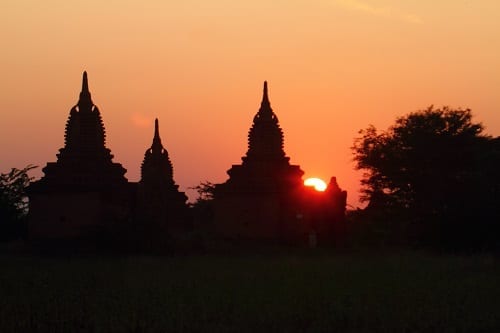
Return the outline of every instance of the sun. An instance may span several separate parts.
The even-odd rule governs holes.
[[[313,188],[317,191],[325,191],[327,187],[327,184],[322,180],[318,178],[316,178],[312,177],[314,178],[309,178],[304,181],[304,185],[306,186],[315,187]]]

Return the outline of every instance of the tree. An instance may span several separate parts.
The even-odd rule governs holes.
[[[23,226],[28,210],[28,203],[25,191],[32,179],[28,174],[28,172],[37,167],[30,165],[22,169],[12,168],[10,172],[0,174],[0,240],[9,240],[20,236],[22,232]]]
[[[194,220],[196,224],[202,224],[206,225],[212,222],[213,218],[213,203],[215,187],[216,185],[209,181],[205,181],[196,186],[189,188],[196,190],[198,194],[198,196],[195,202],[191,204],[191,208],[193,213]]]
[[[393,216],[405,216],[418,228],[413,228],[420,238],[433,243],[447,244],[468,243],[474,239],[474,243],[484,243],[490,221],[498,216],[498,199],[492,199],[492,195],[498,192],[499,182],[497,173],[499,162],[498,140],[483,134],[483,124],[473,122],[471,109],[451,109],[447,107],[436,109],[432,106],[424,110],[415,112],[396,119],[396,123],[386,131],[379,132],[373,125],[362,131],[352,147],[357,170],[365,170],[362,181],[363,189],[363,199],[371,202],[369,206],[371,210],[384,210]]]
[[[196,203],[204,202],[213,200],[214,196],[215,186],[216,185],[209,181],[204,181],[206,182],[200,182],[200,184],[196,186],[189,188],[196,190],[198,194],[198,198],[196,199]]]

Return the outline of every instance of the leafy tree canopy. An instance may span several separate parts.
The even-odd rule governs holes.
[[[370,202],[369,207],[401,212],[406,211],[411,218],[422,223],[438,223],[442,226],[450,223],[466,225],[467,221],[478,220],[490,220],[498,217],[498,194],[500,182],[497,170],[500,166],[500,141],[484,134],[483,124],[473,122],[471,109],[435,108],[431,106],[425,110],[417,111],[396,119],[395,124],[385,131],[378,131],[373,125],[361,131],[352,148],[357,169],[365,171],[362,181],[363,189],[363,199]]]
[[[373,125],[360,131],[361,137],[355,139],[353,150],[357,169],[366,170],[362,183],[364,187],[364,200],[369,200],[373,194],[382,192],[390,195],[402,204],[408,205],[414,201],[421,191],[435,190],[438,185],[443,182],[445,178],[455,178],[464,170],[475,147],[470,147],[489,137],[482,135],[483,127],[480,123],[473,123],[471,110],[454,110],[447,107],[436,109],[431,106],[424,110],[411,113],[396,120],[395,124],[386,131],[379,132]]]

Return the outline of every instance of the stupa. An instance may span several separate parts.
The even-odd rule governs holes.
[[[30,204],[29,221],[29,235],[33,238],[78,238],[103,232],[108,226],[128,218],[133,207],[134,193],[134,184],[129,183],[124,176],[126,171],[121,164],[112,161],[113,157],[110,150],[105,145],[105,130],[99,109],[93,103],[89,89],[87,73],[83,72],[82,87],[78,102],[71,110],[66,125],[64,147],[59,150],[56,162],[50,162],[42,169],[44,176],[29,187],[28,192]]]
[[[270,105],[267,82],[264,82],[263,94],[260,109],[254,117],[248,136],[248,149],[240,165],[233,165],[227,172],[230,178],[224,183],[216,186],[214,200],[214,221],[216,232],[220,237],[236,239],[259,239],[276,240],[289,237],[294,234],[298,233],[301,227],[296,215],[300,213],[299,203],[300,193],[304,187],[302,179],[303,172],[298,165],[291,165],[284,151],[284,136],[277,117]]]
[[[151,147],[146,150],[143,162],[141,168],[141,178],[138,191],[138,223],[146,223],[153,224],[167,231],[170,231],[181,228],[187,214],[187,206],[186,205],[187,197],[184,192],[179,191],[173,177],[173,167],[169,157],[168,151],[163,147],[159,132],[159,124],[158,119],[155,119],[155,126],[154,135]]]

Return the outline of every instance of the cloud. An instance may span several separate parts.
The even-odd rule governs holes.
[[[373,5],[360,0],[333,0],[339,6],[346,9],[351,10],[364,12],[376,16],[389,18],[396,19],[407,22],[415,24],[422,24],[423,20],[419,16],[412,14],[406,13],[398,9],[393,7],[387,6],[382,7]]]

